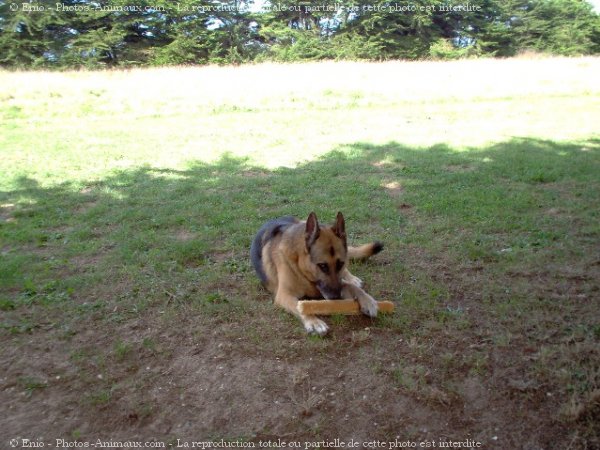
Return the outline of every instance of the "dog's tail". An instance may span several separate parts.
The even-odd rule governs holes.
[[[378,241],[363,245],[356,247],[348,247],[348,257],[351,259],[364,259],[374,255],[382,251],[383,249],[383,244]]]

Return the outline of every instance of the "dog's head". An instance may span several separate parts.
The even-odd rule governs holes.
[[[321,227],[314,212],[309,215],[306,222],[305,237],[306,248],[308,255],[306,267],[316,287],[325,299],[337,299],[341,297],[342,281],[342,272],[347,260],[347,243],[344,218],[341,212],[338,212],[335,224],[330,227]]]

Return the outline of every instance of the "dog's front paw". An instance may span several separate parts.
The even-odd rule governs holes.
[[[323,337],[328,331],[328,327],[326,323],[322,320],[314,316],[303,316],[302,320],[306,330],[310,334],[317,334]]]
[[[354,285],[360,288],[362,288],[364,284],[362,280],[359,278],[349,273],[343,277],[343,281]]]
[[[370,296],[366,295],[362,296],[358,299],[360,307],[361,312],[366,315],[370,317],[376,317],[378,312],[378,305],[377,301]]]

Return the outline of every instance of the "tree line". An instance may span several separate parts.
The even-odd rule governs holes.
[[[586,0],[404,0],[392,1],[370,0],[315,0],[308,2],[273,0],[258,4],[249,1],[168,0],[0,0],[0,65],[12,68],[59,68],[194,64],[233,64],[256,61],[308,61],[329,59],[370,60],[407,59],[451,59],[482,56],[505,57],[528,51],[562,55],[600,54],[600,16]]]

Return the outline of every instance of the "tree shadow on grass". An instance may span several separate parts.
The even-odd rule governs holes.
[[[69,181],[50,187],[40,186],[35,179],[22,177],[14,181],[15,190],[0,193],[3,206],[1,229],[3,265],[0,269],[1,288],[9,309],[19,303],[50,303],[74,299],[99,314],[111,309],[117,300],[129,303],[136,312],[154,303],[199,301],[204,305],[231,305],[230,299],[269,298],[259,286],[249,262],[248,250],[253,235],[265,220],[284,215],[306,216],[315,210],[323,223],[331,222],[338,210],[345,213],[351,243],[359,243],[377,239],[386,242],[386,253],[358,267],[359,275],[371,280],[369,290],[375,297],[399,301],[413,310],[395,325],[404,329],[429,320],[438,320],[445,310],[465,309],[466,303],[505,297],[506,274],[559,273],[565,264],[571,264],[578,277],[589,278],[586,267],[593,267],[593,246],[598,237],[596,205],[600,203],[598,184],[598,140],[569,144],[531,139],[517,139],[485,148],[458,151],[442,144],[421,150],[393,142],[383,145],[360,143],[342,145],[320,159],[294,167],[270,170],[252,165],[251,160],[225,155],[214,163],[192,161],[182,170],[146,167],[114,172],[103,178],[86,183]],[[546,295],[525,276],[513,294],[521,297]],[[486,289],[475,289],[483,276],[465,276],[471,271],[485,271]]]
[[[597,200],[598,139],[579,144],[566,144],[530,139],[519,139],[461,153],[442,144],[426,149],[415,149],[393,142],[383,145],[360,143],[343,145],[321,158],[293,168],[266,169],[253,166],[250,160],[226,155],[215,163],[190,162],[187,168],[179,170],[146,167],[116,172],[90,183],[68,182],[44,188],[31,178],[22,177],[14,181],[15,190],[0,192],[2,249],[5,262],[2,271],[3,289],[20,289],[27,279],[36,278],[34,267],[51,259],[67,260],[87,255],[95,263],[94,255],[110,255],[110,264],[152,267],[159,271],[216,261],[248,268],[245,259],[252,236],[264,221],[283,215],[307,216],[310,211],[316,211],[323,222],[330,222],[338,209],[346,215],[351,238],[362,240],[382,237],[397,246],[404,240],[420,242],[417,235],[406,236],[407,215],[414,212],[427,227],[438,227],[438,232],[465,229],[485,234],[494,232],[494,223],[512,222],[507,232],[523,232],[537,225],[529,212],[532,208],[552,208],[552,201],[568,195],[579,212],[591,219],[590,201]],[[55,261],[43,272],[47,278],[62,264]]]

